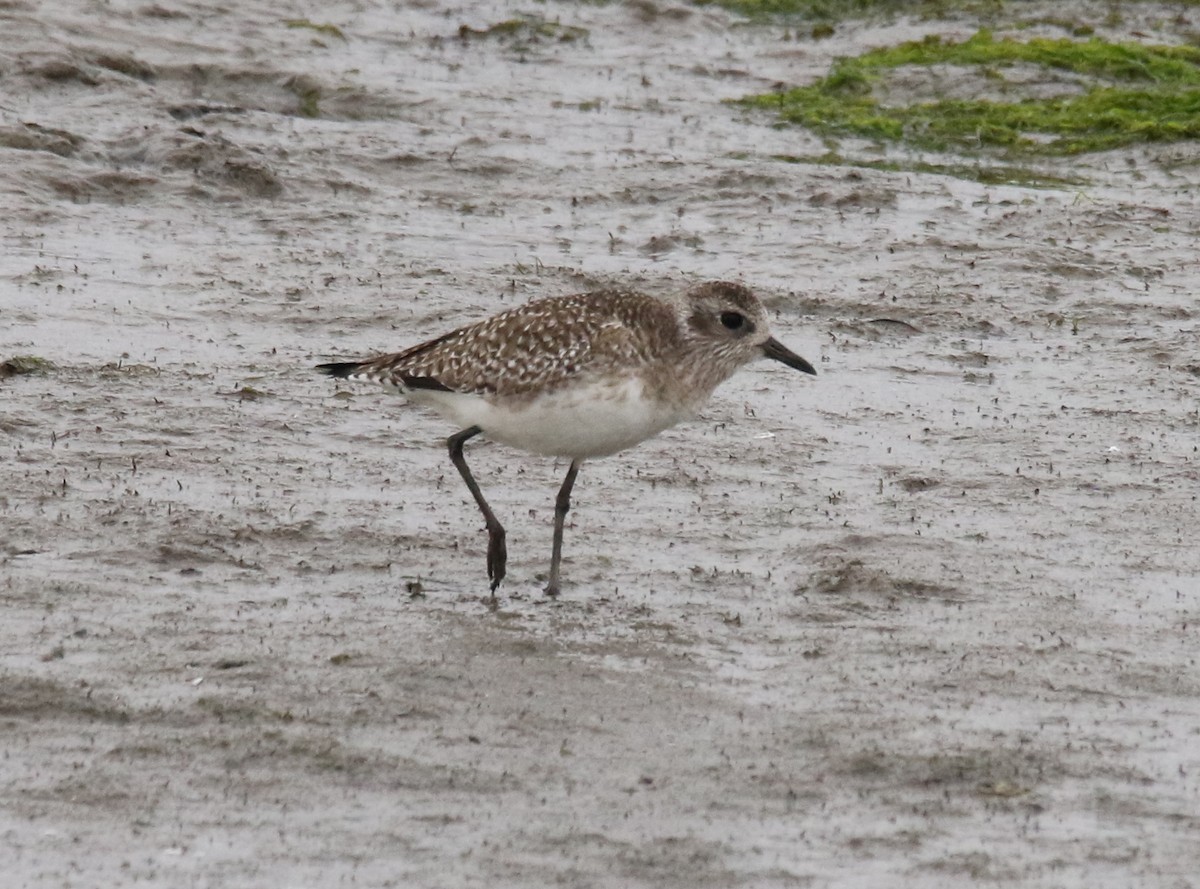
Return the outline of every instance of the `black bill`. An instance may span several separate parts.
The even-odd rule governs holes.
[[[765,356],[783,363],[791,368],[815,375],[816,371],[810,363],[790,350],[775,339],[770,337],[762,346]]]

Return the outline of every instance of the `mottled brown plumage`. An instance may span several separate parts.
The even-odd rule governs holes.
[[[506,398],[532,393],[542,394],[559,389],[583,369],[590,375],[628,372],[629,368],[652,364],[654,356],[674,351],[679,339],[670,307],[648,296],[630,291],[607,290],[530,302],[400,352],[386,354],[359,364],[352,377],[377,381],[402,390],[413,380],[434,381],[449,392]]]

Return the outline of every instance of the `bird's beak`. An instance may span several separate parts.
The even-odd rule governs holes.
[[[775,339],[770,337],[762,346],[763,352],[766,357],[779,361],[790,367],[803,372],[815,375],[816,371],[810,363],[790,350]]]

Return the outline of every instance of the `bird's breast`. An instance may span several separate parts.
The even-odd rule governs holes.
[[[430,407],[464,427],[478,425],[489,438],[518,449],[545,455],[576,458],[605,456],[631,447],[693,415],[697,406],[652,396],[643,380],[637,377],[608,376],[544,392],[502,396],[481,396],[450,393],[410,393],[409,397]]]

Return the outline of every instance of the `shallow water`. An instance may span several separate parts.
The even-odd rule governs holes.
[[[819,75],[835,55],[935,31],[961,38],[974,23],[843,24],[830,42],[784,40],[779,28],[738,26],[713,9],[509,4],[310,8],[249,3],[217,11],[198,5],[10,5],[1,10],[0,170],[0,360],[28,353],[54,362],[51,373],[3,379],[1,715],[8,730],[0,827],[15,885],[437,885],[738,886],[1011,883],[1027,886],[1192,885],[1197,872],[1199,556],[1193,542],[1197,492],[1196,149],[1180,146],[1062,163],[1094,184],[1072,191],[990,186],[948,177],[773,161],[826,150],[819,141],[718,101]],[[447,458],[442,423],[369,389],[343,390],[309,370],[318,360],[397,348],[525,299],[613,283],[664,292],[707,277],[745,280],[772,308],[776,336],[819,366],[815,380],[763,362],[727,382],[702,417],[628,453],[584,465],[569,521],[562,600],[542,599],[555,491],[566,465],[473,443],[471,464],[509,531],[510,569],[497,612],[487,609],[481,523]],[[529,11],[587,35],[468,36]],[[1113,35],[1169,40],[1148,3]],[[284,23],[307,18],[337,25],[345,39]]]

